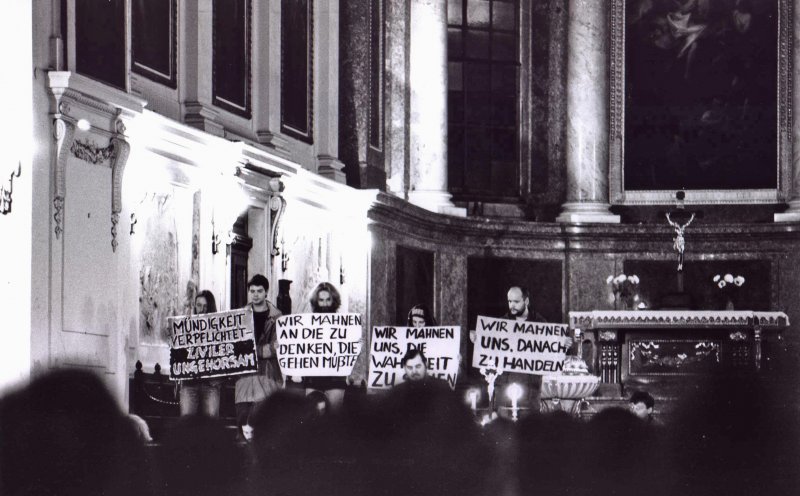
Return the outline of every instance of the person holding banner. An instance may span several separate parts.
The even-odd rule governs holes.
[[[516,383],[526,388],[526,393],[520,400],[520,406],[527,407],[532,411],[538,412],[540,408],[540,395],[542,379],[540,375],[532,375],[520,373],[511,373],[507,372],[499,375],[495,383],[498,391],[504,392],[509,384]],[[508,289],[507,294],[508,312],[501,318],[527,322],[548,322],[545,318],[533,309],[530,303],[530,292],[525,286],[514,285]]]
[[[328,376],[318,376],[316,377],[305,377],[302,380],[306,395],[310,394],[314,391],[320,391],[327,397],[332,411],[338,411],[343,404],[345,389],[347,385],[346,377]],[[313,313],[336,313],[339,309],[341,305],[341,297],[339,292],[334,285],[328,282],[322,282],[312,291],[309,302],[311,306]]]
[[[204,415],[217,418],[219,414],[221,379],[193,379],[181,381],[180,386],[179,401],[181,416],[197,414],[199,410]],[[195,298],[194,307],[194,314],[199,315],[217,312],[216,300],[212,292],[207,289],[199,292]]]
[[[424,327],[437,326],[438,324],[426,304],[415,304],[409,311],[407,325],[410,327]]]
[[[238,429],[237,438],[242,439],[248,439],[252,431],[249,425],[249,420],[254,407],[266,399],[275,392],[281,389],[283,380],[275,351],[276,334],[275,329],[275,319],[283,314],[267,298],[267,293],[269,286],[269,280],[261,274],[255,274],[248,283],[248,292],[249,302],[245,309],[248,313],[248,317],[253,319],[256,347],[258,359],[258,373],[242,376],[236,381],[235,390],[235,403]]]

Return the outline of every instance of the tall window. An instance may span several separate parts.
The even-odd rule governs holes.
[[[313,139],[312,115],[313,75],[313,1],[305,0],[282,0],[281,8],[281,130],[286,134],[310,143]]]
[[[75,22],[76,68],[77,72],[121,89],[126,90],[126,52],[125,29],[125,0],[112,0],[99,2],[91,0],[75,0]],[[66,18],[66,9],[61,15]]]
[[[177,0],[134,0],[131,5],[132,13],[132,70],[150,79],[173,88],[176,88],[176,44],[177,36],[176,29],[177,7]]]
[[[251,17],[250,8],[251,0],[213,0],[213,55],[213,101],[214,105],[247,118],[250,117],[250,28]]]
[[[517,198],[520,193],[519,154],[519,0],[448,0],[448,172],[449,189],[456,199],[492,201]]]

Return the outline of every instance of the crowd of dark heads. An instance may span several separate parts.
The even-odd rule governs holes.
[[[255,434],[251,444],[237,444],[230,430],[215,419],[197,416],[181,418],[157,444],[145,445],[135,423],[120,408],[97,376],[81,371],[60,371],[35,380],[27,388],[0,399],[0,495],[21,495],[313,495],[562,495],[695,494],[706,495],[795,494],[800,478],[798,416],[788,400],[752,378],[705,385],[686,395],[669,422],[658,426],[641,420],[625,409],[605,409],[586,421],[564,414],[530,415],[516,423],[500,419],[479,427],[462,398],[443,387],[401,387],[385,396],[353,395],[338,414],[320,414],[313,400],[286,391],[271,396],[251,419]]]

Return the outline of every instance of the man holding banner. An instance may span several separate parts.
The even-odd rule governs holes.
[[[249,423],[250,416],[256,404],[262,402],[272,394],[282,388],[282,376],[277,360],[275,349],[276,336],[275,331],[275,319],[283,314],[275,306],[267,300],[267,293],[269,286],[268,278],[260,274],[255,274],[248,283],[248,292],[249,302],[245,309],[247,313],[246,318],[253,321],[256,346],[258,358],[258,372],[238,379],[235,386],[235,401],[237,420],[239,431],[237,437],[247,438],[250,432]]]
[[[496,390],[502,394],[506,391],[507,386],[513,383],[517,383],[524,388],[525,392],[519,402],[520,406],[529,408],[533,411],[539,411],[541,386],[542,381],[540,375],[534,375],[512,372],[506,372],[497,377],[495,384]],[[545,318],[533,309],[530,303],[530,294],[528,288],[516,285],[510,287],[507,292],[508,312],[501,318],[523,322],[546,322]]]

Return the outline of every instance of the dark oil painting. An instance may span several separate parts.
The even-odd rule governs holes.
[[[703,190],[768,189],[777,187],[778,5],[777,0],[627,0],[625,6],[625,142],[624,186],[626,190]]]

